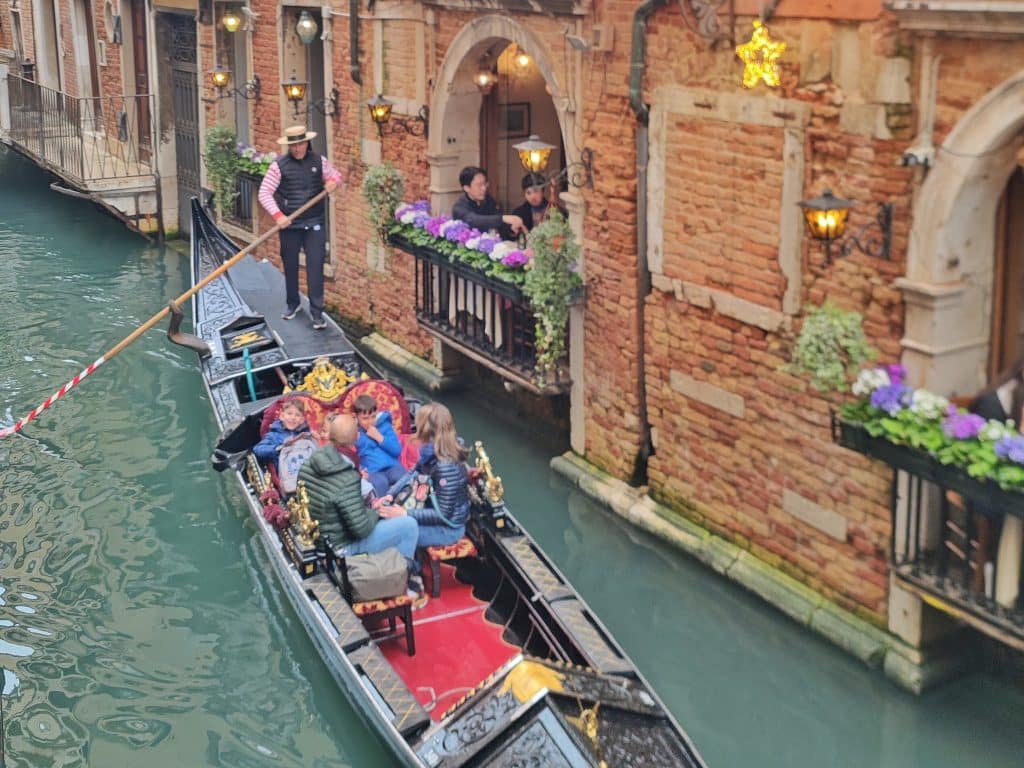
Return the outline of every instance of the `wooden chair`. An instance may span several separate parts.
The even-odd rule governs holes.
[[[427,547],[419,551],[424,567],[424,574],[429,573],[431,596],[435,598],[440,597],[441,589],[440,564],[463,558],[477,556],[478,552],[476,546],[470,538],[464,537],[453,544],[444,546]]]
[[[368,601],[354,601],[352,597],[352,589],[348,578],[346,560],[335,553],[329,541],[326,541],[325,569],[329,578],[341,592],[352,608],[354,613],[362,619],[365,626],[368,622],[387,619],[389,625],[390,637],[398,637],[396,618],[402,618],[408,656],[415,656],[415,643],[412,613],[414,599],[405,594],[390,598]]]

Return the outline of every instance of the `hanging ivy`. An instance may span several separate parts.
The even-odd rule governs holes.
[[[579,249],[567,220],[553,208],[543,222],[531,231],[528,242],[533,254],[531,263],[526,273],[523,290],[531,302],[536,320],[536,339],[538,384],[543,386],[548,376],[556,374],[566,355],[566,339],[570,307],[582,284],[581,278],[576,271],[579,257]]]
[[[361,189],[368,206],[368,212],[370,221],[383,243],[387,243],[387,234],[394,222],[394,214],[404,195],[404,184],[401,172],[386,161],[369,169],[363,179]]]
[[[805,318],[794,348],[790,363],[783,367],[785,371],[810,375],[812,385],[821,392],[844,390],[851,375],[855,374],[863,363],[877,356],[877,352],[867,343],[862,326],[862,317],[858,312],[843,310],[829,301],[818,307],[812,306]]]
[[[208,180],[214,192],[214,200],[218,213],[222,216],[227,212],[232,211],[237,197],[237,178],[239,171],[239,156],[236,150],[237,137],[234,131],[226,126],[213,126],[206,131],[203,157],[205,162]]]

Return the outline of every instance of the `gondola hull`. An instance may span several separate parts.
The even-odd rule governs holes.
[[[199,365],[222,434],[214,455],[215,467],[232,471],[240,485],[275,576],[342,692],[402,765],[418,768],[531,765],[570,766],[704,766],[693,744],[600,621],[504,505],[484,471],[474,487],[472,521],[473,556],[456,561],[451,590],[464,589],[468,606],[431,619],[437,627],[446,616],[471,614],[489,626],[496,659],[446,712],[418,700],[408,681],[417,674],[413,660],[395,654],[394,641],[357,618],[316,559],[302,556],[291,532],[273,527],[264,516],[267,478],[248,451],[258,438],[262,416],[286,385],[307,376],[317,360],[328,360],[343,381],[380,373],[355,351],[337,324],[317,332],[304,317],[278,321],[284,291],[282,277],[270,264],[247,257],[199,293],[193,304],[195,330],[212,352]],[[198,282],[238,249],[192,200],[192,279]],[[427,660],[461,637],[416,642],[416,655]]]

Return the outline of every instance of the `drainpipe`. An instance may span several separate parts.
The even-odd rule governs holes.
[[[350,74],[351,78],[356,84],[361,86],[363,84],[359,59],[359,19],[360,5],[359,0],[349,0],[349,7],[350,33]]]
[[[659,6],[667,5],[669,0],[645,0],[635,11],[633,21],[629,94],[630,104],[637,118],[636,139],[637,209],[637,325],[639,397],[638,417],[641,425],[640,444],[631,481],[634,486],[645,485],[647,481],[648,461],[653,452],[646,393],[645,350],[645,302],[651,291],[651,277],[647,261],[647,173],[649,154],[648,124],[650,107],[642,101],[642,90],[645,71],[646,45],[646,23]]]

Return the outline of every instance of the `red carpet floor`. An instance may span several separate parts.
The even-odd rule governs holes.
[[[407,656],[404,638],[383,640],[379,645],[387,659],[434,720],[440,720],[445,711],[499,667],[519,652],[519,648],[501,639],[502,627],[488,621],[484,616],[486,604],[472,596],[471,587],[456,581],[453,567],[441,565],[442,592],[440,598],[432,598],[427,606],[414,613],[416,656]],[[400,619],[397,627],[401,631]]]

